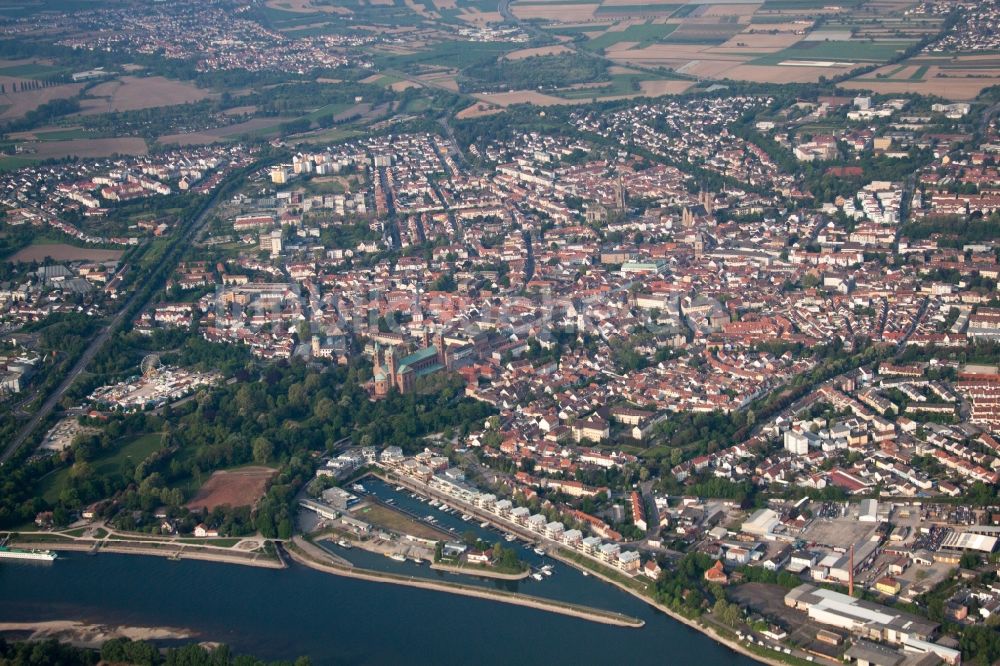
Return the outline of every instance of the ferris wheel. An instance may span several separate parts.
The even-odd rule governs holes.
[[[143,358],[140,367],[142,375],[147,378],[154,376],[158,371],[161,366],[160,357],[156,354],[149,354]]]

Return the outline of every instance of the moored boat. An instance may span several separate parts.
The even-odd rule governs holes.
[[[7,559],[32,560],[39,561],[53,561],[58,556],[55,552],[48,550],[39,550],[33,549],[29,550],[0,546],[0,558]]]

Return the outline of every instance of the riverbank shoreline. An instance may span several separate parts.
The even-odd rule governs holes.
[[[17,547],[62,552],[78,552],[98,554],[102,552],[131,555],[153,556],[179,560],[184,559],[198,560],[274,569],[283,569],[287,566],[284,562],[264,557],[252,558],[229,553],[209,551],[196,546],[192,548],[189,544],[172,544],[165,541],[163,549],[140,543],[134,546],[126,545],[130,542],[109,542],[105,541],[83,542],[33,542],[13,545]]]
[[[600,623],[629,628],[638,628],[645,625],[645,621],[617,613],[536,597],[464,585],[459,583],[441,582],[362,569],[327,564],[315,558],[325,558],[325,551],[300,537],[293,537],[292,541],[286,544],[286,551],[291,559],[302,565],[324,573],[370,581],[437,591],[478,598],[547,611]]]
[[[99,649],[107,641],[117,638],[147,641],[180,640],[193,638],[194,634],[190,630],[168,627],[144,627],[95,623],[72,620],[47,620],[36,622],[0,622],[0,635],[15,634],[28,634],[28,640],[39,641],[54,639],[79,647]]]
[[[781,659],[762,655],[749,649],[737,641],[721,635],[713,628],[687,618],[653,599],[634,590],[604,575],[600,571],[586,567],[560,554],[556,548],[547,555],[578,570],[595,576],[660,611],[672,619],[702,634],[733,651],[759,662],[773,666],[788,666],[788,662]],[[493,516],[455,498],[447,497],[428,488],[419,486],[406,478],[381,472],[371,472],[371,475],[387,483],[400,485],[425,496],[436,497],[454,506],[462,507],[473,515],[485,520],[495,527],[519,534],[521,530],[516,527],[505,525]]]
[[[734,651],[761,663],[771,666],[788,666],[788,662],[763,656],[748,649],[740,643],[722,636],[713,628],[686,617],[670,608],[646,596],[641,595],[595,569],[591,569],[581,565],[557,551],[549,552],[549,556],[567,565],[591,574],[642,601],[676,621],[705,635],[716,642]]]
[[[523,580],[532,574],[529,569],[520,573],[514,574],[509,574],[490,570],[483,568],[478,568],[472,569],[458,566],[454,566],[438,563],[431,563],[430,568],[434,570],[438,570],[451,573],[497,579],[502,580]]]

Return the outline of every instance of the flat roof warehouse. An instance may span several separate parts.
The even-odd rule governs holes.
[[[946,549],[963,550],[972,550],[987,553],[992,553],[996,548],[998,540],[997,536],[991,536],[967,532],[950,532],[941,543],[941,547]]]

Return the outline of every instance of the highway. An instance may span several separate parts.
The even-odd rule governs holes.
[[[49,395],[35,414],[22,427],[15,436],[0,453],[0,465],[5,464],[19,449],[31,435],[48,417],[75,381],[86,369],[93,359],[123,322],[126,316],[138,305],[145,295],[145,301],[141,302],[142,309],[157,295],[156,289],[146,293],[137,286],[136,290],[126,301],[109,322],[93,339],[61,383]],[[226,180],[219,185],[201,211],[176,238],[164,254],[175,266],[182,254],[171,252],[180,245],[191,241],[206,223],[219,195],[230,181]]]

